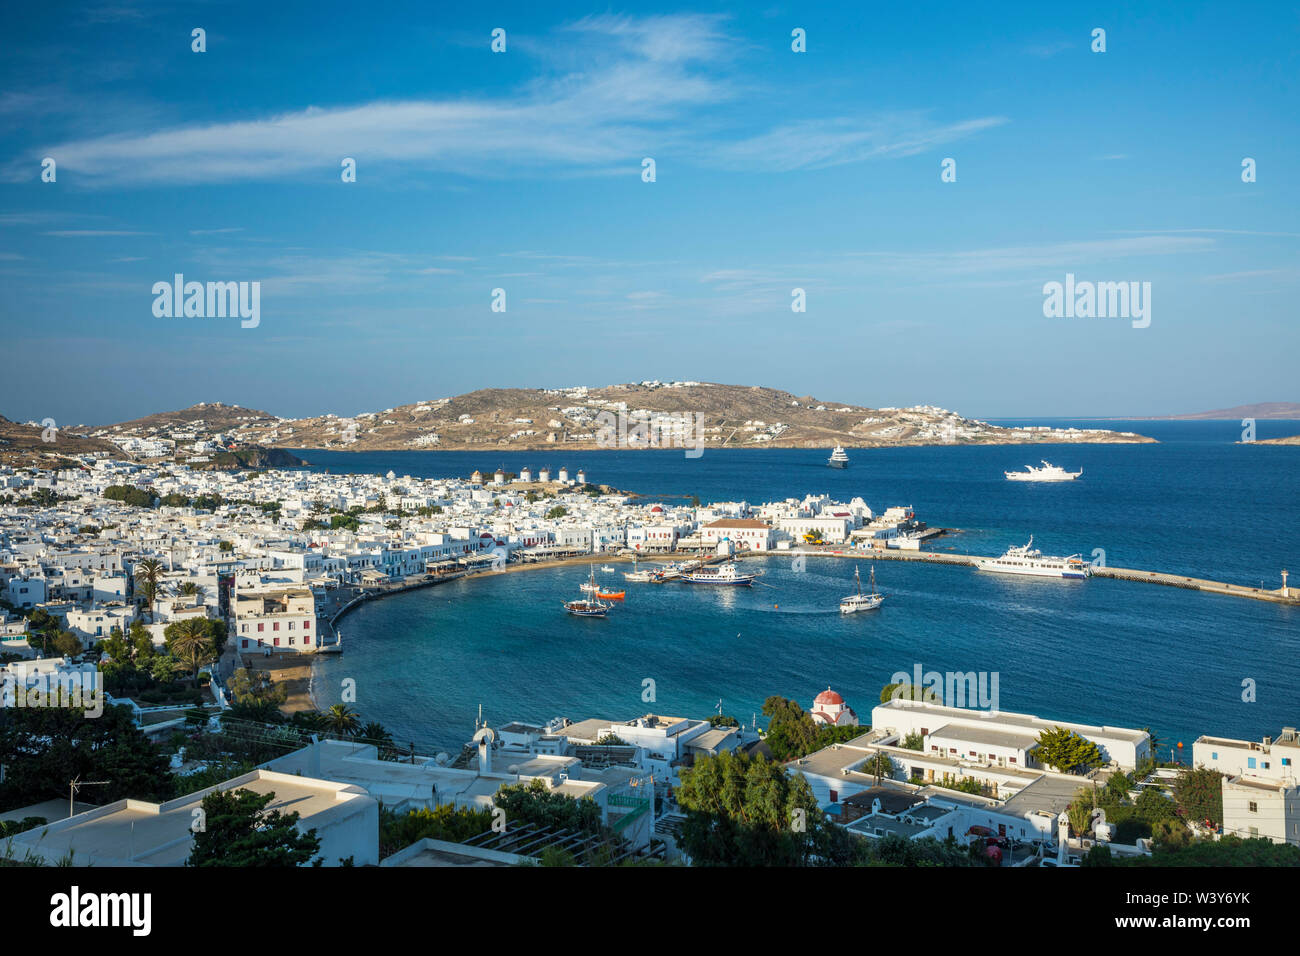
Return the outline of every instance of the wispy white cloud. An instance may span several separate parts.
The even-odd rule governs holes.
[[[46,236],[69,238],[92,237],[114,237],[150,235],[150,233],[130,230],[87,230],[55,230],[43,232]]]
[[[741,168],[786,171],[804,168],[820,168],[880,158],[912,156],[1006,123],[1007,118],[994,116],[949,123],[937,123],[918,113],[884,115],[870,119],[844,118],[806,120],[782,126],[762,134],[716,148],[713,155],[724,165]]]
[[[992,247],[966,250],[913,252],[877,251],[846,254],[885,271],[899,273],[911,272],[937,276],[952,276],[1044,268],[1071,268],[1102,262],[1153,256],[1167,256],[1207,252],[1215,247],[1214,241],[1206,237],[1157,235],[1118,238],[1068,241],[1021,246]]]
[[[513,36],[511,49],[535,52],[543,68],[515,93],[495,98],[388,100],[346,105],[314,106],[236,122],[199,123],[140,132],[126,131],[42,145],[34,154],[55,156],[63,169],[91,185],[213,183],[294,178],[333,181],[344,156],[357,159],[359,175],[402,164],[483,177],[545,171],[561,175],[637,174],[648,149],[660,150],[701,165],[788,170],[911,155],[1004,123],[1002,116],[936,121],[922,111],[887,114],[865,119],[834,116],[801,120],[765,130],[761,113],[749,129],[722,130],[716,107],[743,96],[731,66],[743,44],[725,31],[725,17],[682,14],[646,17],[590,16],[561,28],[563,43]],[[9,163],[4,176],[15,181],[31,176],[31,156]]]

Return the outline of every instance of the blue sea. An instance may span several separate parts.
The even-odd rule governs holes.
[[[627,719],[645,712],[704,717],[718,707],[747,723],[772,693],[809,705],[816,693],[832,685],[866,721],[882,687],[899,670],[997,672],[1000,708],[1058,719],[1153,729],[1165,757],[1183,741],[1185,760],[1198,734],[1257,738],[1300,723],[1300,609],[1164,587],[1098,579],[1070,582],[999,577],[965,568],[887,561],[875,565],[880,589],[890,595],[881,611],[840,617],[837,600],[852,589],[853,559],[816,558],[797,572],[788,557],[762,559],[766,574],[752,590],[627,584],[627,601],[603,620],[572,619],[559,606],[576,595],[585,570],[570,567],[464,580],[368,603],[343,620],[345,654],[319,662],[316,694],[321,707],[338,701],[343,678],[356,680],[358,711],[420,748],[453,751],[471,735],[479,704],[491,724],[553,717]],[[1159,439],[1151,445],[952,446],[853,450],[846,471],[825,467],[826,449],[734,449],[687,459],[681,451],[493,452],[299,452],[317,469],[448,478],[503,467],[586,468],[588,480],[667,499],[764,501],[821,492],[843,500],[860,495],[876,510],[907,503],[931,526],[957,529],[931,549],[993,554],[1030,538],[1048,554],[1104,555],[1105,563],[1277,588],[1283,567],[1300,572],[1300,446],[1241,445],[1241,422],[1090,422],[1037,420],[1004,423],[1127,429]],[[1044,459],[1085,474],[1077,482],[1037,485],[1004,481],[1002,473]],[[1258,422],[1258,439],[1300,433],[1300,422]],[[1243,681],[1254,681],[1254,702],[1243,701]]]

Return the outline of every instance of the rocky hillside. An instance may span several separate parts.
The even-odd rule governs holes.
[[[267,447],[348,449],[353,450],[472,449],[490,448],[520,450],[611,447],[644,447],[657,441],[643,436],[654,430],[658,443],[676,446],[702,436],[706,447],[868,447],[940,444],[1007,444],[1041,442],[1149,442],[1145,436],[1110,431],[1009,429],[996,427],[935,407],[873,408],[756,386],[653,382],[592,388],[536,389],[490,389],[344,417],[329,415],[290,420],[248,422],[233,432],[239,439]]]
[[[59,459],[80,455],[98,453],[116,453],[116,447],[104,440],[83,437],[71,430],[34,422],[15,423],[0,415],[0,464],[15,466],[37,465],[42,468],[49,468],[61,463]]]

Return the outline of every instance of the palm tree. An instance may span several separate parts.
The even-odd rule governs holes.
[[[326,726],[332,732],[346,736],[356,736],[361,726],[359,715],[346,704],[334,704],[322,715]]]
[[[137,589],[141,591],[147,602],[151,623],[154,615],[153,605],[160,589],[162,576],[165,570],[162,562],[154,558],[145,558],[136,565],[133,574]]]
[[[380,745],[392,745],[393,739],[390,733],[378,722],[371,721],[360,727],[357,736],[369,743]]]
[[[177,587],[174,592],[177,596],[190,597],[197,597],[200,604],[204,602],[206,595],[206,589],[202,586],[192,581],[186,581]]]
[[[216,659],[216,649],[205,618],[189,618],[177,623],[170,642],[170,649],[173,655],[186,665],[197,685],[198,671],[201,666]]]

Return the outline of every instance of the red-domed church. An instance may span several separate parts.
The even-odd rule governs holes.
[[[825,691],[821,693],[815,698],[811,712],[811,716],[815,723],[832,726],[855,726],[860,723],[855,712],[848,706],[840,695],[828,687]]]

